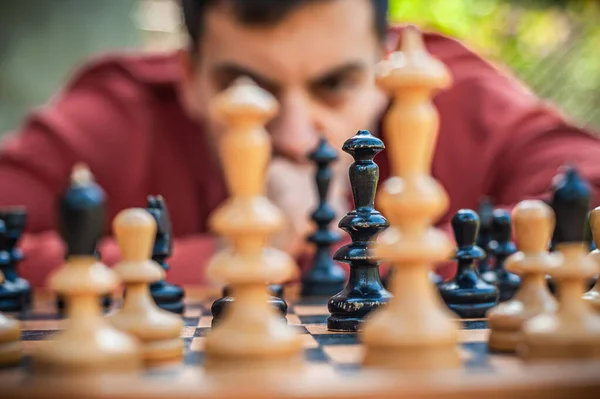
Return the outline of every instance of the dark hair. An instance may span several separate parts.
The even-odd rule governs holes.
[[[310,2],[327,0],[181,0],[184,23],[190,38],[193,52],[197,51],[200,38],[202,34],[205,13],[212,7],[219,5],[225,5],[229,7],[238,21],[247,25],[257,25],[262,26],[275,24],[283,19],[288,14],[295,9]],[[379,39],[385,43],[387,27],[388,0],[370,0],[374,8],[374,28]]]

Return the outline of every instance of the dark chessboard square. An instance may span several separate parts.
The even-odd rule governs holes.
[[[312,335],[319,345],[325,346],[332,345],[356,345],[360,343],[358,335],[359,334],[346,333],[342,334],[316,334]]]
[[[22,341],[40,341],[45,339],[56,332],[58,330],[23,330],[21,334],[21,337]]]
[[[183,317],[184,326],[187,327],[193,327],[197,326],[200,320],[200,317]]]
[[[462,347],[469,352],[469,356],[464,363],[466,368],[473,368],[480,369],[489,368],[488,347],[486,342],[468,342],[462,344]]]
[[[184,363],[189,366],[196,366],[201,365],[204,361],[204,352],[196,351],[191,351],[184,354]]]
[[[327,305],[330,298],[331,297],[325,296],[315,296],[313,297],[306,297],[302,298],[300,302],[296,303],[293,304],[295,305],[305,306],[308,305]]]
[[[350,374],[350,375],[355,373],[361,370],[362,366],[360,364],[350,363],[346,363],[342,364],[337,364],[334,366],[336,371],[337,371],[342,374],[346,375]]]
[[[200,337],[205,337],[210,333],[211,329],[210,327],[199,327],[201,328],[196,328],[194,335],[195,338]]]
[[[309,348],[304,351],[305,353],[306,360],[312,363],[326,363],[328,362],[328,358],[321,348]]]
[[[327,323],[327,319],[330,315],[307,315],[305,316],[298,316],[302,324],[325,324]]]
[[[470,330],[488,329],[487,321],[483,319],[481,320],[464,320],[462,321],[463,325],[463,329]]]
[[[48,320],[60,320],[64,317],[58,313],[33,313],[25,312],[23,313],[19,313],[12,315],[16,318],[23,321]]]

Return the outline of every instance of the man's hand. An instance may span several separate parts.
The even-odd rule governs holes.
[[[318,204],[318,194],[315,179],[315,166],[310,164],[297,164],[282,158],[277,157],[272,160],[267,173],[267,196],[283,213],[287,220],[286,228],[273,238],[272,245],[287,252],[294,257],[312,251],[312,246],[306,242],[306,238],[316,227],[309,217]],[[336,221],[344,216],[349,210],[348,194],[349,187],[347,167],[348,163],[347,159],[340,156],[341,159],[331,165],[333,174],[328,193],[327,201],[336,213]]]

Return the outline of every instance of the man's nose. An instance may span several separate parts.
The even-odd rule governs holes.
[[[317,145],[320,134],[318,124],[315,120],[309,104],[301,98],[290,97],[280,103],[281,107],[278,115],[269,126],[269,131],[272,137],[274,156],[281,156],[300,163],[307,162],[307,154]]]

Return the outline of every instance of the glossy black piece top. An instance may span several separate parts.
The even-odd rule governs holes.
[[[516,252],[516,247],[512,239],[512,224],[511,215],[509,211],[502,209],[496,209],[493,213],[492,230],[493,240],[490,244],[490,248],[496,256],[508,256]]]
[[[556,225],[554,233],[553,242],[555,244],[585,241],[585,225],[590,205],[590,189],[588,184],[580,175],[574,166],[567,166],[562,176],[557,181],[553,188],[553,195],[550,204],[554,211],[556,218]]]
[[[164,260],[172,255],[172,247],[173,243],[172,236],[172,228],[170,216],[166,203],[163,197],[159,195],[157,196],[149,195],[147,198],[147,210],[154,218],[157,225],[156,236],[152,253],[152,259],[160,263],[163,267],[167,266]]]
[[[10,247],[9,243],[9,239],[7,233],[6,225],[4,221],[0,219],[0,270],[4,272],[4,268],[11,263],[11,258],[9,249]],[[4,277],[6,278],[6,274]]]
[[[358,261],[362,260],[376,265],[376,262],[368,262],[370,259],[367,243],[373,240],[376,235],[390,225],[382,214],[373,208],[379,176],[379,167],[373,160],[378,153],[385,149],[384,143],[378,138],[372,135],[369,131],[362,130],[346,141],[341,149],[353,157],[354,162],[349,169],[349,174],[353,196],[355,209],[351,211],[340,220],[338,226],[351,236],[352,244],[341,247],[334,255],[334,259],[343,262]]]
[[[105,193],[103,189],[90,178],[72,182],[65,192],[59,203],[59,230],[68,248],[68,252],[67,256],[75,255],[80,256],[94,256],[95,254],[97,243],[102,234],[105,212]]]
[[[485,256],[485,252],[475,244],[480,224],[479,217],[475,211],[468,209],[460,209],[452,218],[451,223],[457,245],[456,258],[462,261],[480,259]]]

